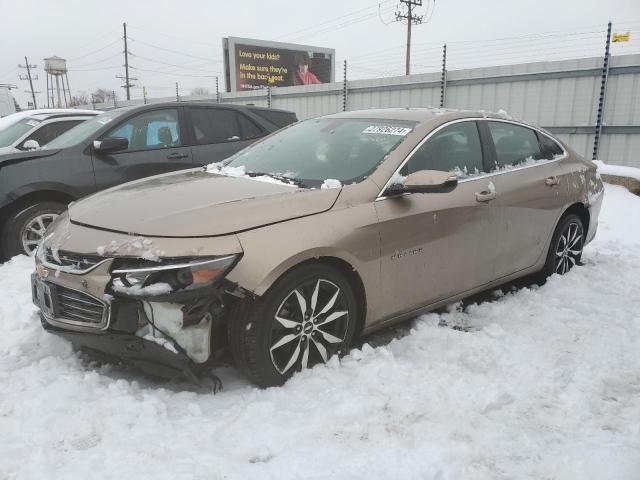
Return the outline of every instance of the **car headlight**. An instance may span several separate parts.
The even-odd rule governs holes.
[[[211,287],[227,273],[235,264],[239,258],[238,254],[190,259],[164,259],[160,263],[148,261],[143,262],[130,259],[117,259],[112,270],[112,286],[114,291],[121,294],[138,297],[159,296],[173,293],[178,291],[188,293],[195,290]]]

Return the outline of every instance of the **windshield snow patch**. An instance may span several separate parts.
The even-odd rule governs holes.
[[[289,186],[296,188],[298,187],[292,182],[287,182],[269,175],[261,175],[253,176],[248,174],[245,169],[245,166],[241,165],[236,167],[225,165],[221,162],[208,164],[205,168],[207,172],[225,176],[245,178],[263,182]],[[291,176],[291,172],[286,172],[283,174],[274,175],[278,177],[286,178]]]

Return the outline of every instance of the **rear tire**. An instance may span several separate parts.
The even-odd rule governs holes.
[[[255,383],[262,387],[281,385],[297,371],[328,360],[333,355],[345,353],[354,335],[358,312],[354,291],[349,282],[339,270],[323,264],[301,266],[285,274],[261,297],[253,301],[246,300],[235,304],[229,316],[229,342],[236,366]]]
[[[19,254],[34,255],[37,246],[44,236],[44,232],[57,216],[61,214],[67,207],[65,204],[53,201],[43,201],[24,208],[15,213],[8,218],[2,232],[2,250],[4,255],[7,259]]]
[[[584,228],[581,219],[575,214],[571,213],[561,218],[554,232],[549,249],[544,267],[539,273],[537,277],[538,283],[543,284],[549,276],[555,273],[562,275],[566,274],[574,266],[580,264],[584,241]]]

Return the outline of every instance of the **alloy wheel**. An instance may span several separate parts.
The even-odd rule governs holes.
[[[582,254],[583,240],[581,229],[579,224],[575,222],[570,222],[565,228],[558,239],[555,252],[554,267],[554,272],[562,275],[568,272],[579,260]]]
[[[273,365],[280,374],[284,375],[292,369],[303,369],[320,362],[325,362],[333,355],[339,352],[344,344],[349,325],[349,311],[345,294],[335,283],[325,279],[319,278],[303,283],[287,294],[276,311],[271,332],[270,354]]]
[[[57,218],[58,214],[50,213],[43,213],[32,218],[27,222],[25,224],[21,232],[21,236],[22,246],[25,253],[30,256],[34,256],[37,248],[43,238],[45,232],[49,225]]]

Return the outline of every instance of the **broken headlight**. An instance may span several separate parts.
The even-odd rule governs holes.
[[[188,293],[195,290],[211,287],[229,271],[237,262],[239,255],[238,254],[214,257],[205,257],[190,259],[164,259],[160,262],[143,261],[127,259],[120,259],[115,262],[112,271],[112,287],[115,292],[136,297],[160,296],[180,292]]]

